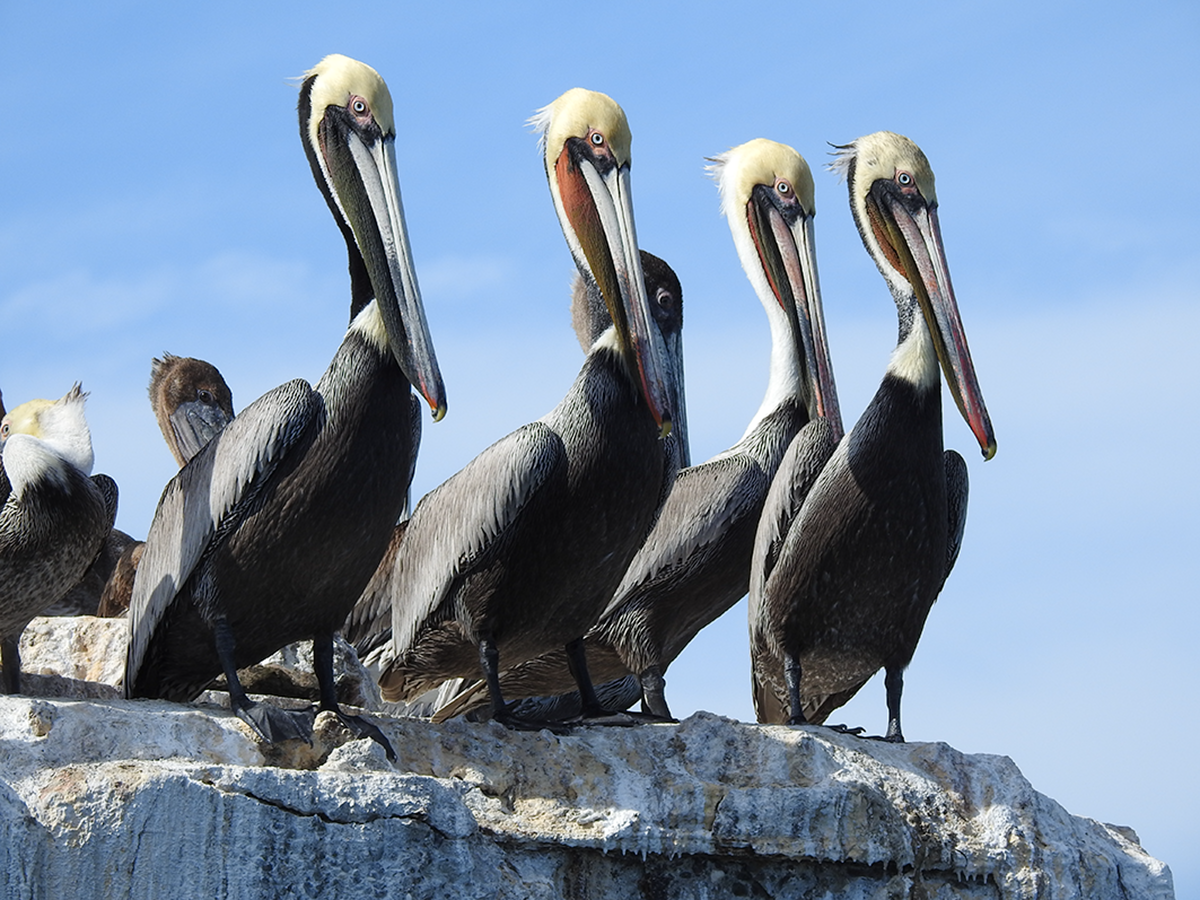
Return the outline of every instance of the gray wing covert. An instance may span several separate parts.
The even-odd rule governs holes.
[[[824,418],[818,418],[805,425],[790,444],[772,481],[759,523],[752,561],[750,587],[751,603],[761,596],[766,582],[777,563],[780,551],[816,480],[837,448],[830,425]]]

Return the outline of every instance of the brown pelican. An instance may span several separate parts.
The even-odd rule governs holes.
[[[162,359],[153,359],[148,392],[151,405],[165,442],[179,466],[183,466],[234,417],[232,392],[217,368],[207,361],[165,353]],[[144,549],[144,543],[114,529],[101,554],[80,583],[64,599],[63,604],[74,600],[74,608],[106,617],[122,615],[129,606],[137,567]],[[99,578],[99,589],[94,588],[93,580]],[[90,610],[84,609],[90,601]]]
[[[391,640],[393,571],[408,520],[398,524],[388,550],[363,594],[343,626],[343,636],[354,645],[359,657],[371,667],[378,662],[383,647]],[[642,249],[640,253],[646,291],[654,317],[654,324],[667,348],[668,357],[674,360],[682,359],[682,290],[677,276],[668,263]],[[603,297],[594,282],[588,282],[577,272],[573,280],[571,309],[576,335],[585,353],[612,323]],[[407,701],[409,715],[429,716],[461,692],[464,679],[456,678],[443,683],[437,690]],[[670,435],[662,443],[668,469],[676,472],[687,459],[686,416],[674,415]],[[561,658],[564,690],[570,690],[575,683],[567,668],[565,653],[558,649],[538,659]],[[489,705],[485,682],[474,681],[469,692],[477,701],[471,709]],[[535,719],[562,719],[579,714],[578,693],[574,693],[574,707],[561,716],[533,715]],[[597,688],[602,698],[612,694],[602,685]],[[515,667],[518,672],[537,661]],[[509,676],[511,669],[502,674],[502,684]],[[604,702],[606,708],[618,708],[611,702]]]
[[[85,395],[77,384],[58,401],[34,400],[21,405],[0,419],[0,443],[8,492],[0,511],[0,664],[3,668],[3,686],[8,694],[20,690],[19,638],[26,625],[71,587],[95,558],[117,515],[117,486],[107,475],[89,476],[94,461],[91,440],[84,413]]]
[[[995,455],[995,439],[972,364],[942,246],[932,168],[918,146],[903,136],[881,131],[840,147],[834,167],[848,182],[852,213],[863,241],[891,290],[899,314],[899,338],[881,385],[857,424],[842,440],[803,501],[797,504],[782,470],[769,495],[756,539],[750,593],[750,626],[754,699],[759,722],[818,723],[855,693],[880,667],[884,668],[889,720],[885,740],[903,741],[899,714],[904,670],[912,658],[926,618],[956,558],[965,522],[967,487],[966,465],[955,451],[943,451],[940,364],[954,399],[988,459]]]
[[[633,560],[603,615],[584,638],[590,668],[598,684],[638,675],[644,711],[660,717],[671,717],[664,695],[664,671],[694,636],[747,593],[754,536],[769,486],[782,458],[795,438],[794,458],[811,459],[818,471],[840,437],[842,429],[823,324],[813,236],[814,194],[810,167],[793,148],[758,138],[714,158],[712,169],[742,266],[764,306],[772,332],[770,375],[764,400],[737,444],[707,462],[681,470],[652,531]],[[560,649],[506,671],[500,681],[506,695],[557,694],[572,688],[565,654]],[[478,690],[448,703],[435,719],[475,709]],[[578,703],[566,702],[559,707],[568,715]],[[539,706],[521,704],[532,715]]]
[[[264,740],[309,739],[311,720],[249,701],[235,671],[298,639],[312,638],[322,708],[337,712],[331,640],[376,567],[404,507],[415,446],[410,383],[422,393],[439,419],[445,412],[445,397],[415,278],[396,174],[392,101],[384,81],[372,68],[342,56],[329,56],[304,76],[299,103],[300,132],[315,178],[345,236],[350,257],[354,319],[316,389],[299,378],[269,392],[242,411],[181,470],[164,491],[139,566],[130,613],[131,639],[124,682],[127,696],[191,700],[218,674],[226,674],[232,707]],[[350,727],[388,745],[377,728],[356,718],[342,716]]]
[[[561,403],[545,417],[502,438],[420,502],[408,524],[393,571],[392,639],[380,656],[380,683],[387,700],[410,700],[450,678],[484,674],[495,718],[513,727],[524,725],[506,710],[499,684],[500,669],[566,644],[587,713],[598,710],[580,639],[604,608],[628,562],[647,533],[673,473],[659,439],[669,431],[678,402],[673,368],[669,368],[647,296],[633,222],[629,175],[631,137],[623,110],[606,95],[574,88],[536,114],[550,190],[563,231],[581,275],[603,296],[611,323],[592,345],[577,379]]]

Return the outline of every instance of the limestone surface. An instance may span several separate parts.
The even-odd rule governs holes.
[[[580,729],[569,735],[509,732],[497,725],[373,715],[399,754],[394,765],[370,740],[354,739],[331,714],[319,715],[313,743],[265,747],[211,695],[195,704],[96,698],[0,696],[0,898],[116,897],[638,898],[1007,898],[1167,900],[1173,896],[1169,869],[1142,850],[1133,831],[1077,817],[1035,790],[1005,756],[967,755],[941,743],[885,744],[814,728],[751,725],[700,712],[679,724]]]

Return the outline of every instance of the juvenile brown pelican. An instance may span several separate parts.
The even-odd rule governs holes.
[[[885,669],[888,716],[887,740],[903,741],[900,716],[903,671],[912,658],[926,618],[956,558],[965,522],[967,491],[966,465],[955,451],[943,451],[939,360],[954,399],[988,459],[995,455],[995,439],[972,364],[948,272],[939,227],[933,173],[923,152],[906,137],[879,131],[840,148],[834,168],[846,177],[853,215],[863,241],[892,292],[899,315],[899,339],[881,385],[857,424],[843,439],[801,504],[796,503],[782,470],[769,495],[756,539],[750,591],[750,625],[754,699],[759,722],[819,723],[854,694],[881,666]]]
[[[373,572],[404,506],[415,443],[410,384],[417,386],[439,419],[445,412],[445,397],[415,278],[396,175],[392,102],[385,83],[372,68],[342,56],[329,56],[306,74],[299,101],[300,132],[315,178],[345,236],[351,261],[353,322],[316,389],[298,379],[254,401],[196,455],[165,488],[135,581],[125,684],[127,696],[190,700],[222,671],[228,680],[232,708],[264,739],[309,738],[311,719],[250,702],[235,673],[297,639],[312,638],[322,709],[337,711],[331,640]],[[379,729],[354,717],[342,717],[348,725],[388,746]]]
[[[0,443],[9,492],[0,509],[0,659],[5,693],[17,693],[20,688],[19,638],[26,625],[76,583],[97,554],[117,515],[117,487],[108,475],[89,476],[94,461],[91,440],[84,413],[85,395],[77,384],[58,401],[34,400],[21,405],[0,419]]]
[[[712,169],[742,266],[764,306],[773,335],[769,382],[763,401],[739,442],[710,461],[681,470],[651,533],[631,563],[606,610],[584,639],[590,668],[597,684],[638,675],[644,710],[660,717],[671,717],[664,695],[664,671],[698,632],[735,604],[747,591],[755,532],[772,477],[794,438],[798,446],[793,457],[811,459],[818,471],[843,433],[823,323],[813,238],[814,192],[810,168],[794,148],[758,138],[714,158]],[[557,694],[572,689],[565,652],[558,650],[505,671],[500,682],[507,696]],[[478,690],[448,703],[435,719],[468,711],[479,704]],[[575,704],[567,702],[559,707],[569,714]],[[521,711],[539,708],[522,703]]]
[[[604,298],[611,324],[594,343],[572,388],[554,411],[495,443],[417,504],[393,566],[393,639],[380,656],[380,684],[387,699],[409,701],[449,678],[484,674],[495,717],[509,725],[522,725],[506,710],[499,684],[500,663],[510,666],[565,644],[589,714],[598,708],[580,640],[602,611],[626,566],[649,529],[673,472],[659,440],[669,429],[678,404],[673,364],[668,362],[647,299],[633,221],[629,177],[631,135],[622,109],[605,95],[574,88],[536,115],[551,194],[567,241],[580,273]]]
[[[153,358],[151,377],[148,390],[151,404],[164,439],[180,467],[184,465],[234,417],[232,392],[217,368],[204,360],[164,353],[162,359]]]
[[[162,359],[153,359],[148,392],[152,408],[166,444],[180,467],[186,464],[193,456],[231,421],[234,415],[232,392],[217,368],[207,361],[165,353]],[[144,544],[114,529],[101,554],[80,583],[57,606],[70,603],[79,613],[88,612],[104,617],[123,615],[130,603],[137,566],[144,550]]]

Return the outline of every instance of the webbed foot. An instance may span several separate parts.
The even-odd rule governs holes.
[[[529,719],[518,716],[506,709],[493,714],[492,718],[509,730],[520,731],[537,731],[546,730],[557,735],[569,735],[572,731],[568,723]]]
[[[568,720],[568,724],[587,726],[630,727],[646,724],[661,723],[678,723],[674,718],[660,716],[650,713],[629,710],[625,711],[613,711],[598,709]]]
[[[269,704],[247,701],[242,705],[235,706],[234,713],[248,725],[262,741],[269,743],[278,743],[289,740],[299,740],[311,745],[315,713],[312,708],[301,710],[284,710]]]

